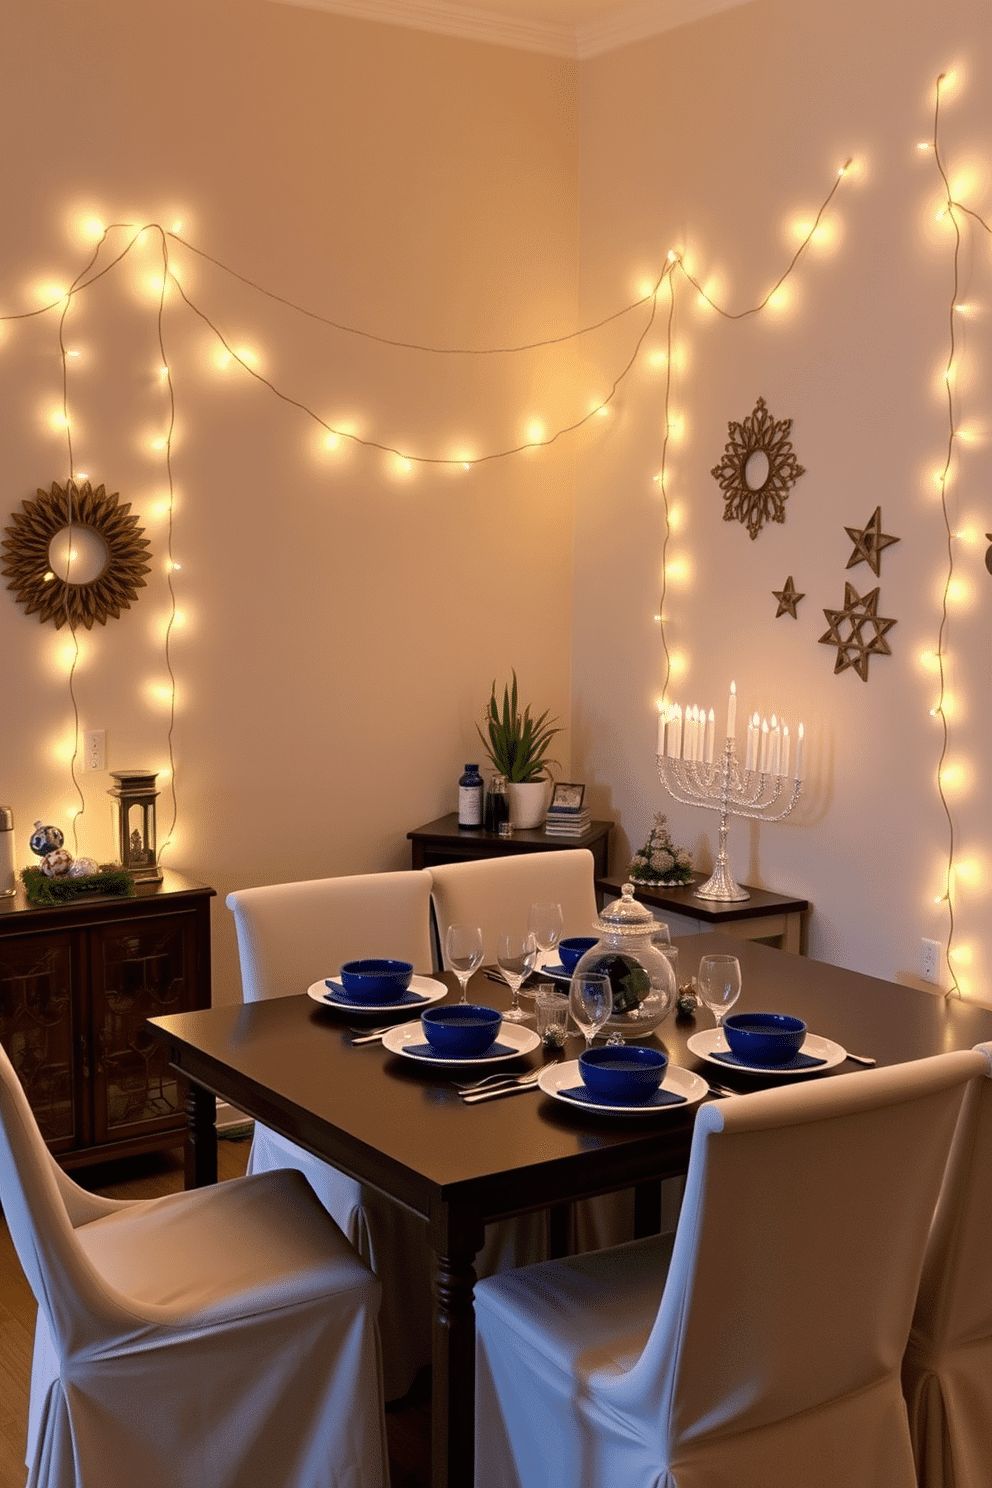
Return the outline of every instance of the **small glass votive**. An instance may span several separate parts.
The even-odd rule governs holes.
[[[548,984],[543,984],[537,988],[535,996],[535,1008],[537,1032],[545,1050],[552,1051],[561,1050],[565,1045],[569,1012],[568,1000]]]

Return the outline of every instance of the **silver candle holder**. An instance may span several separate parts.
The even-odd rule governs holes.
[[[732,733],[726,740],[721,759],[715,762],[698,759],[687,759],[658,753],[658,768],[661,781],[672,798],[680,803],[714,808],[720,812],[719,846],[715,867],[710,878],[695,891],[694,897],[726,902],[745,900],[751,895],[735,881],[730,871],[726,845],[730,816],[770,821],[783,820],[796,807],[802,788],[801,779],[754,768],[741,768],[737,760],[735,740]]]

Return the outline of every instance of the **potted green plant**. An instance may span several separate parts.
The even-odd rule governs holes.
[[[514,670],[512,688],[504,686],[502,705],[498,699],[495,680],[484,716],[485,731],[477,729],[486,753],[496,772],[506,778],[511,824],[522,828],[539,826],[547,813],[548,765],[558,762],[547,759],[547,752],[554,736],[562,731],[556,721],[551,719],[547,710],[536,718],[532,717],[530,706],[519,709],[517,678]]]

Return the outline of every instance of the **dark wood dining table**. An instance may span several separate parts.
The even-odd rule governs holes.
[[[215,1097],[219,1096],[356,1178],[380,1190],[424,1218],[435,1259],[433,1287],[432,1488],[472,1488],[474,1449],[474,1263],[488,1221],[550,1208],[557,1214],[577,1199],[634,1187],[636,1225],[642,1233],[657,1225],[659,1180],[686,1172],[696,1107],[663,1109],[642,1118],[600,1116],[533,1091],[466,1106],[451,1083],[452,1072],[387,1053],[378,1043],[353,1047],[354,1027],[385,1020],[327,1010],[306,995],[171,1015],[149,1020],[155,1035],[167,1044],[172,1067],[189,1082],[186,1175],[187,1187],[216,1181]],[[715,934],[677,939],[684,978],[705,951],[738,955],[744,983],[738,1009],[791,1012],[805,1019],[810,1030],[884,1066],[992,1040],[992,1009],[881,980],[752,942]],[[687,1046],[689,1036],[713,1023],[703,1009],[692,1022],[669,1016],[654,1036],[674,1062],[744,1092],[769,1081],[704,1064]],[[509,993],[479,972],[470,985],[470,1000],[506,1007]],[[848,1062],[809,1078],[834,1078],[860,1069]],[[520,1058],[519,1067],[544,1060],[541,1050]],[[576,1058],[582,1043],[570,1038],[565,1057]],[[452,977],[445,975],[451,1000],[458,1000]]]

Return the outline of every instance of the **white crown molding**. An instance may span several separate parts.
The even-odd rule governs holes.
[[[574,59],[578,59],[578,43],[574,27],[524,20],[485,10],[466,10],[439,0],[429,4],[424,0],[280,0],[280,3],[292,4],[372,22],[394,25],[524,50],[540,52]]]
[[[748,0],[645,0],[645,3],[631,5],[608,17],[579,27],[576,34],[576,56],[583,60],[618,49],[748,2]]]
[[[469,8],[442,0],[277,0],[277,3],[292,4],[358,19],[460,37],[466,39],[580,60],[591,58],[746,2],[742,0],[641,0],[597,21],[575,26],[518,18],[497,11]]]

